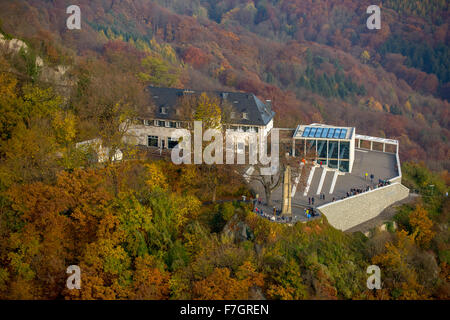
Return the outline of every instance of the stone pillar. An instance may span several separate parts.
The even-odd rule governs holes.
[[[292,156],[295,157],[295,139],[293,139],[292,144]]]
[[[292,215],[291,202],[292,183],[291,182],[291,171],[289,166],[287,166],[284,172],[283,180],[282,199],[282,215]]]

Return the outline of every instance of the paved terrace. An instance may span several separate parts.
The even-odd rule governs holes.
[[[320,168],[320,166],[313,167],[308,175],[308,182],[306,187],[302,190],[293,183],[293,188],[295,192],[292,202],[292,210],[294,215],[303,215],[304,208],[312,206],[308,204],[308,198],[314,197],[314,207],[331,202],[334,198],[337,200],[346,197],[347,193],[353,188],[360,189],[365,189],[369,187],[375,188],[380,180],[388,180],[398,175],[395,154],[356,149],[355,152],[355,158],[352,173],[344,173],[324,168]],[[281,184],[273,193],[272,197],[274,206],[281,209],[282,188]],[[259,182],[255,181],[251,181],[251,186],[259,195],[263,202],[266,202],[263,188]],[[325,194],[325,200],[319,200],[319,194]],[[373,183],[369,180],[372,173],[374,176]],[[366,171],[369,177],[365,179]]]

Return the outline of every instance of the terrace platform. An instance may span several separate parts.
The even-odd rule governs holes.
[[[305,207],[317,207],[333,201],[333,199],[338,200],[346,197],[348,192],[352,189],[360,189],[365,190],[369,187],[373,189],[377,187],[379,180],[388,180],[397,176],[398,174],[396,158],[395,154],[358,149],[356,149],[353,169],[351,173],[345,173],[323,167],[317,166],[309,171],[307,181],[310,181],[310,185],[302,187],[293,183],[293,189],[295,189],[295,193],[292,199],[293,212],[296,214],[302,214]],[[258,194],[265,204],[266,201],[263,187],[259,182],[252,180],[250,183],[251,188]],[[277,189],[273,191],[272,198],[275,206],[281,210],[282,188],[281,184]],[[314,197],[314,205],[308,203],[308,198]],[[326,199],[320,200],[319,194],[324,194]],[[373,181],[369,180],[371,174],[375,175]],[[367,171],[368,179],[364,178]]]

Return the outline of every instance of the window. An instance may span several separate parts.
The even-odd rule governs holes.
[[[169,126],[172,128],[176,128],[177,124],[176,122],[171,121],[170,123],[169,121]]]
[[[178,144],[178,142],[179,144],[178,139],[174,139],[169,137],[168,140],[168,148],[171,149],[175,148]]]
[[[317,138],[320,138],[322,133],[323,128],[318,128],[315,134],[316,139]]]
[[[158,126],[163,127],[165,126],[165,121],[158,121]]]
[[[349,159],[350,143],[345,141],[341,141],[340,144],[340,152],[339,159],[343,159],[347,160]]]
[[[167,108],[165,107],[160,107],[160,113],[163,114],[167,114]]]
[[[338,139],[340,135],[341,131],[341,129],[337,128],[336,127],[333,137],[334,139]]]
[[[156,136],[148,136],[148,146],[153,147],[158,147],[158,137]]]
[[[308,137],[311,129],[312,128],[309,127],[305,128],[305,129],[302,136],[304,137]]]
[[[338,167],[338,160],[329,160],[328,167],[333,169],[337,169]]]
[[[335,129],[334,128],[330,128],[328,132],[327,138],[332,138],[334,134]]]
[[[327,156],[327,141],[325,140],[318,140],[317,149],[318,157],[321,158],[326,158]]]
[[[172,122],[168,121],[165,121],[165,127],[170,127],[170,123]]]
[[[339,162],[339,170],[343,172],[349,172],[349,161],[341,160]]]
[[[341,139],[345,139],[345,138],[347,134],[347,129],[342,129],[340,135],[339,139],[340,138]]]
[[[231,112],[230,118],[233,119],[237,118],[236,117],[236,113],[235,112]]]
[[[243,112],[245,113],[242,114],[242,118],[244,119],[248,119],[248,113]]]
[[[316,140],[307,140],[306,143],[306,153],[309,157],[310,156],[316,155]]]
[[[328,158],[331,159],[336,159],[338,158],[338,154],[339,142],[337,141],[329,141],[328,150]]]

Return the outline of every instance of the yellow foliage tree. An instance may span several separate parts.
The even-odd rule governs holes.
[[[218,129],[221,127],[222,113],[219,105],[219,101],[215,98],[210,98],[206,93],[202,93],[198,99],[197,102],[194,113],[194,120],[201,121],[203,122],[203,128],[209,128]]]
[[[242,265],[241,265],[236,273],[236,278],[232,277],[231,274],[230,269],[226,268],[215,268],[214,270],[209,276],[202,280],[196,281],[193,285],[193,293],[195,299],[208,300],[249,300],[249,289],[254,286],[263,286],[263,276],[257,272],[250,262],[246,262]]]
[[[155,188],[159,188],[167,191],[168,187],[167,179],[166,177],[156,163],[151,163],[145,165],[147,169],[148,177],[146,181],[146,183],[152,192]]]
[[[169,294],[169,284],[170,274],[159,267],[155,262],[155,258],[149,255],[145,255],[144,257],[139,257],[135,259],[136,270],[133,276],[134,293],[132,294],[132,298],[142,300],[150,299],[153,300],[160,300],[167,299]]]
[[[395,243],[389,242],[385,244],[385,252],[375,256],[372,259],[372,263],[379,266],[383,270],[387,270],[382,275],[384,278],[383,284],[391,289],[391,296],[394,298],[403,300],[424,299],[428,297],[423,287],[418,281],[418,276],[416,271],[408,264],[408,258],[414,247],[414,235],[408,235],[406,231],[403,230],[397,233],[397,239]]]
[[[420,246],[424,247],[428,247],[430,242],[433,238],[436,233],[432,230],[433,226],[433,222],[428,216],[427,210],[420,205],[417,205],[414,211],[410,215],[410,223],[414,230],[414,234],[415,240]]]

